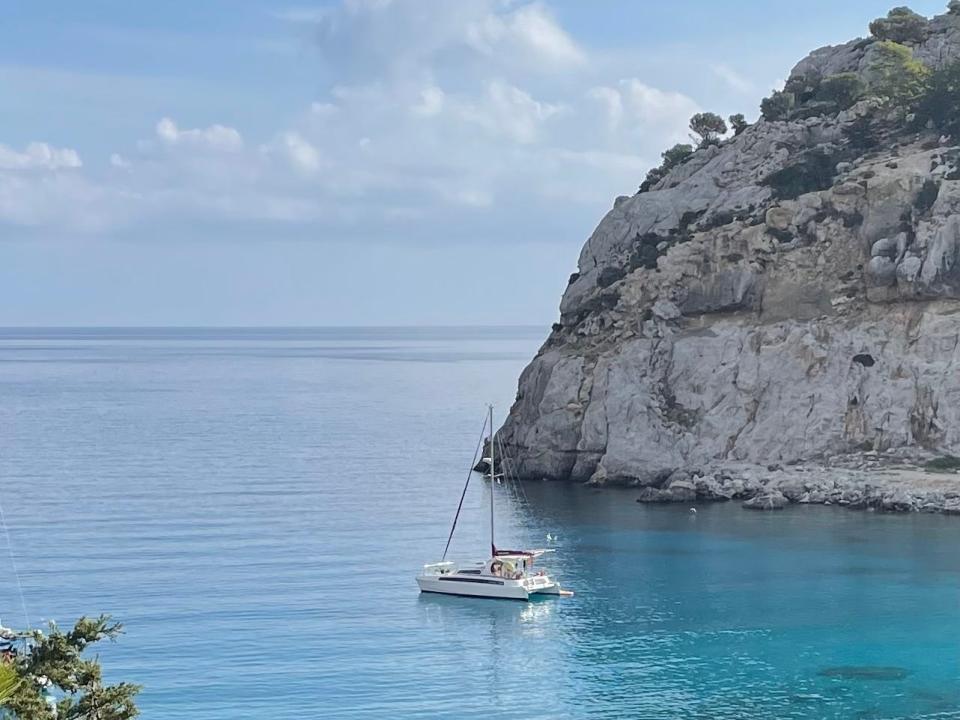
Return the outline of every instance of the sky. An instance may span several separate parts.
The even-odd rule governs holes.
[[[0,326],[167,325],[375,325],[548,324],[556,318],[559,299],[583,243],[618,195],[632,194],[664,148],[687,139],[688,117],[701,109],[756,118],[760,99],[785,80],[791,67],[812,49],[865,35],[868,23],[897,3],[862,0],[786,2],[679,0],[325,0],[167,0],[161,4],[120,0],[7,0],[0,38]],[[946,0],[910,4],[926,16],[942,12]]]

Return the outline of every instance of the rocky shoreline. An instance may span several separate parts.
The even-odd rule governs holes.
[[[639,488],[638,503],[684,503],[738,501],[745,509],[766,510],[781,510],[792,504],[835,505],[851,509],[906,513],[915,512],[960,515],[960,472],[952,469],[936,470],[924,469],[933,458],[906,452],[867,452],[826,458],[819,462],[764,466],[744,463],[719,463],[698,468],[676,470],[661,482],[645,483],[638,482],[592,483],[596,485],[616,485]]]

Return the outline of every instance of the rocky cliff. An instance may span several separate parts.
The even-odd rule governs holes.
[[[671,485],[684,489],[676,499],[704,496],[748,497],[773,491],[760,472],[752,487],[723,491],[746,467],[835,465],[852,456],[927,457],[960,451],[960,138],[952,139],[875,99],[865,99],[843,111],[799,113],[785,121],[760,120],[732,138],[701,148],[646,192],[618,199],[587,242],[561,302],[561,320],[520,379],[516,401],[500,436],[519,476],[645,486],[650,500],[665,496]],[[869,81],[876,41],[860,40],[815,51],[794,68],[792,79],[854,72]],[[915,58],[934,69],[960,59],[960,16],[946,15],[930,20],[923,39],[910,45]],[[704,482],[715,478],[723,487],[704,488]]]

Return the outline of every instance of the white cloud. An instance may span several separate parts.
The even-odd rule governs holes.
[[[475,48],[489,56],[498,56],[505,52],[522,56],[528,59],[539,59],[548,63],[564,65],[577,65],[586,61],[585,54],[572,38],[561,28],[541,4],[524,5],[506,15],[492,12],[470,25],[467,30],[467,40]]]
[[[712,72],[732,89],[737,92],[743,94],[752,94],[756,92],[756,87],[751,81],[733,69],[724,64],[718,64],[711,68]]]
[[[155,129],[158,137],[166,144],[171,146],[180,145],[198,147],[221,151],[236,152],[243,147],[242,136],[236,129],[218,124],[212,125],[204,129],[194,129],[180,130],[173,120],[165,117],[158,122]]]
[[[16,173],[0,171],[0,221],[17,226],[39,229],[54,228],[67,231],[71,234],[98,233],[108,230],[127,220],[137,199],[132,192],[119,188],[104,186],[91,181],[78,172]]]
[[[328,16],[329,12],[326,8],[306,7],[290,7],[272,13],[273,17],[285,21],[295,23],[317,23],[322,21]]]
[[[474,104],[467,106],[463,109],[463,117],[467,120],[483,127],[494,135],[507,137],[519,143],[531,143],[538,139],[542,124],[561,110],[559,106],[537,101],[528,93],[512,85],[499,81],[491,81],[488,85],[485,95]]]
[[[664,91],[649,85],[637,78],[621,81],[620,88],[625,105],[632,119],[639,123],[647,123],[659,126],[665,123],[672,126],[681,123],[685,125],[690,116],[698,111],[699,107],[692,99],[681,93],[674,91]]]
[[[294,169],[305,174],[313,174],[321,168],[321,159],[319,151],[298,133],[293,131],[289,131],[281,134],[276,145],[282,154]]]
[[[419,101],[411,107],[411,112],[421,117],[429,117],[439,114],[443,108],[445,96],[444,92],[439,88],[435,86],[430,86],[425,88],[420,93]]]
[[[686,124],[699,105],[684,93],[656,86],[646,77],[622,77],[619,64],[581,48],[542,4],[513,0],[344,0],[315,16],[297,10],[284,19],[314,25],[329,74],[314,102],[257,138],[249,130],[217,123],[184,129],[171,117],[162,117],[154,128],[144,127],[142,141],[114,148],[107,168],[82,168],[76,151],[45,146],[18,152],[0,145],[0,222],[95,232],[164,230],[174,226],[234,229],[252,221],[306,226],[312,237],[385,236],[400,242],[414,234],[447,238],[468,211],[472,222],[465,233],[498,232],[496,228],[536,225],[569,215],[576,206],[595,219],[616,195],[633,192],[665,147],[686,139]],[[69,173],[19,172],[26,168],[75,168]],[[404,222],[404,234],[393,233],[390,222]],[[54,184],[47,176],[70,176]]]
[[[588,98],[595,101],[601,105],[606,118],[606,123],[609,130],[614,131],[620,127],[623,116],[623,104],[621,95],[619,91],[615,89],[607,87],[596,87],[590,89],[587,93]]]
[[[493,198],[492,194],[484,190],[470,189],[453,189],[451,190],[444,190],[443,193],[453,203],[473,208],[487,208],[493,205]]]
[[[23,151],[18,151],[0,143],[0,170],[24,170],[37,169],[52,170],[76,168],[80,168],[82,164],[80,157],[76,150],[68,148],[56,148],[44,142],[30,142]]]
[[[334,104],[321,102],[312,102],[310,108],[311,113],[319,117],[324,117],[332,115],[338,111],[338,107]]]
[[[112,153],[109,158],[110,165],[115,168],[122,169],[128,169],[131,167],[131,163],[123,156],[117,153]]]

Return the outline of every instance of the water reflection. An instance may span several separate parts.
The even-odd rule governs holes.
[[[421,593],[418,597],[418,602],[426,622],[434,629],[448,630],[451,624],[462,624],[467,621],[476,626],[485,625],[490,629],[503,629],[509,632],[514,631],[522,625],[524,632],[535,630],[537,623],[547,623],[554,613],[556,604],[564,599],[553,597],[534,597],[526,601],[448,596],[432,593]]]

